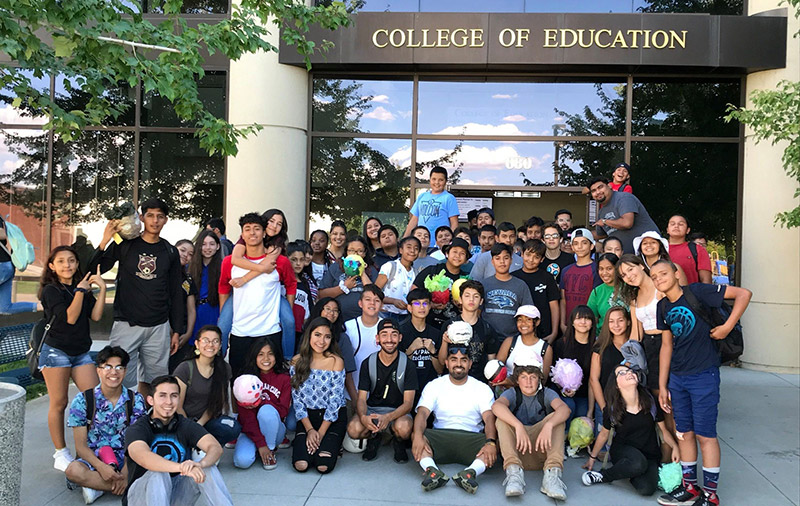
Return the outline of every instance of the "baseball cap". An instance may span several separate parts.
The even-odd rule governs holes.
[[[517,316],[523,315],[533,319],[540,319],[541,317],[540,311],[533,305],[523,305],[518,308],[514,317],[519,317]]]
[[[592,232],[585,228],[576,228],[570,235],[570,241],[573,241],[577,237],[583,237],[589,240],[594,246],[595,240]]]
[[[399,323],[390,318],[385,318],[379,322],[377,331],[380,332],[385,329],[388,328],[400,331]]]
[[[616,164],[614,168],[615,169],[621,167],[625,168],[626,170],[630,171],[630,165],[624,162],[619,162],[621,163]]]
[[[443,253],[448,254],[450,250],[454,247],[459,247],[465,250],[469,254],[471,248],[469,244],[462,238],[457,237],[452,240],[450,244],[446,245],[442,248]]]

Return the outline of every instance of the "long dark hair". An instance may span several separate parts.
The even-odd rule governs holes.
[[[668,251],[665,247],[661,240],[656,239],[658,246],[658,257],[657,261],[663,259],[672,261]],[[651,265],[647,265],[647,261],[644,254],[641,250],[641,243],[638,254],[638,255],[642,260],[645,269],[645,273],[649,276]],[[647,238],[653,239],[649,237]]]
[[[616,263],[617,277],[619,281],[615,289],[614,298],[622,300],[626,305],[630,305],[633,300],[635,300],[638,295],[638,287],[628,285],[622,278],[621,272],[620,270],[624,264],[628,264],[642,266],[645,271],[646,276],[648,269],[644,261],[639,256],[632,254],[623,254]]]
[[[374,220],[378,222],[380,227],[383,225],[382,221],[376,217],[368,217],[364,222],[362,229],[362,234],[364,238],[368,240],[367,249],[371,255],[375,255],[375,249],[370,238],[367,233],[367,225],[370,221]]]
[[[609,327],[609,315],[613,312],[619,311],[623,313],[626,319],[628,324],[626,332],[629,339],[631,331],[631,318],[630,314],[626,308],[621,306],[612,306],[607,312],[598,338],[596,347],[601,358],[605,350],[613,341],[613,336]]]
[[[619,425],[628,408],[617,384],[617,380],[616,370],[620,367],[626,366],[615,366],[610,375],[604,388],[604,397],[609,408],[612,425]],[[651,413],[654,405],[654,400],[647,388],[640,383],[637,383],[637,389],[639,404],[639,409]]]
[[[285,214],[279,209],[273,209],[266,210],[262,215],[264,222],[265,235],[264,244],[268,249],[271,246],[276,246],[280,248],[283,255],[286,255],[286,245],[288,241],[288,225]],[[266,236],[266,227],[269,220],[276,215],[281,215],[283,222],[280,231],[276,236]]]
[[[361,242],[365,247],[365,254],[362,259],[366,262],[367,266],[373,266],[374,262],[373,261],[372,254],[370,253],[369,246],[370,241],[364,237],[356,235],[347,239],[345,245],[345,253],[341,259],[339,259],[340,266],[343,267],[342,263],[342,259],[347,256],[347,250],[350,244],[354,242]]]
[[[228,412],[230,379],[227,366],[223,357],[218,353],[214,358],[212,363],[213,371],[211,378],[211,384],[208,399],[207,409],[212,419]],[[196,338],[198,342],[204,333],[211,332],[215,333],[221,339],[221,329],[215,325],[205,325],[199,329]]]
[[[279,374],[286,372],[285,363],[281,350],[271,337],[262,337],[255,341],[248,351],[244,365],[242,370],[242,374],[251,374],[258,377],[261,373],[261,371],[257,364],[257,359],[260,352],[265,346],[269,346],[275,357],[275,364],[272,371]]]
[[[37,298],[41,300],[44,287],[51,284],[61,284],[58,276],[49,266],[54,260],[57,254],[64,251],[70,252],[76,258],[76,269],[69,287],[75,287],[83,277],[80,265],[79,257],[75,249],[68,245],[62,245],[55,248],[51,251],[41,273],[40,284],[37,294]]]
[[[563,343],[563,356],[558,358],[572,358],[576,359],[581,367],[586,370],[590,369],[591,363],[592,348],[596,339],[596,318],[592,310],[586,305],[579,305],[572,310],[567,323],[567,329],[562,337]],[[588,339],[589,344],[588,349],[581,349],[581,345],[575,338],[575,331],[573,323],[579,317],[589,318],[591,322]]]
[[[327,304],[331,302],[335,303],[339,311],[337,318],[332,324],[332,332],[334,339],[338,342],[344,329],[344,322],[340,304],[337,299],[330,297],[323,297],[314,305],[310,311],[310,314],[307,322],[305,331],[313,320],[322,316],[322,310]]]
[[[219,306],[219,300],[218,287],[221,270],[222,257],[220,240],[212,230],[203,230],[199,235],[194,244],[194,254],[189,265],[189,272],[199,293],[201,289],[202,279],[202,272],[204,264],[202,254],[202,248],[205,238],[212,237],[217,244],[217,250],[211,259],[207,267],[208,271],[208,303],[212,306]]]
[[[294,364],[295,373],[291,381],[293,389],[299,389],[304,382],[308,379],[311,371],[311,363],[313,359],[313,352],[310,345],[310,337],[312,332],[319,327],[326,327],[331,331],[332,337],[330,345],[324,353],[325,357],[333,355],[342,356],[337,342],[333,337],[333,326],[325,317],[318,317],[311,321],[308,325],[303,335],[298,354]]]

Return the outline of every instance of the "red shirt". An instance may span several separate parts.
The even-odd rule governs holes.
[[[697,251],[697,265],[696,265],[688,245],[688,241],[681,244],[669,244],[669,254],[671,259],[675,264],[680,265],[686,275],[689,284],[699,282],[699,270],[705,270],[712,272],[709,254],[704,247],[700,245],[696,245]]]
[[[616,183],[612,181],[608,185],[615,191],[619,191],[619,189],[622,185],[627,183]],[[623,191],[624,192],[629,193],[633,193],[632,188],[630,184],[627,184]]]
[[[291,398],[291,380],[289,375],[285,373],[278,374],[271,370],[267,373],[260,373],[259,377],[263,382],[261,406],[255,408],[248,408],[239,406],[238,415],[238,420],[242,427],[242,432],[250,438],[258,448],[267,446],[265,438],[260,428],[257,416],[259,408],[267,404],[273,406],[283,420],[288,415]]]
[[[287,296],[296,294],[297,284],[296,276],[292,267],[291,263],[285,255],[279,255],[276,261],[276,268],[278,271],[280,282],[285,287]],[[230,281],[230,271],[227,272],[228,278],[224,283],[227,288],[223,291],[219,291],[226,294],[230,293],[230,286],[227,281]],[[245,245],[244,240],[240,237],[236,244],[237,245]],[[222,277],[221,277],[219,287],[223,286]]]

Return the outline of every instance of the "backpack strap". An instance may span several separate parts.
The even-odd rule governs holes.
[[[401,395],[405,393],[404,387],[405,379],[405,375],[407,367],[408,359],[405,353],[398,353],[398,359],[399,357],[396,373],[396,382]]]
[[[549,343],[545,340],[543,340],[543,345],[541,351],[541,356],[544,360],[544,357],[549,346]]]
[[[135,397],[135,393],[130,389],[126,388],[128,396],[126,403],[126,426],[129,427],[133,411],[134,401]]]
[[[688,241],[687,244],[689,250],[693,258],[695,266],[695,270],[698,270],[698,255],[697,244],[692,241]]]
[[[355,356],[357,355],[360,349],[362,342],[362,337],[361,328],[358,320],[356,317],[355,321],[358,337],[358,344],[355,348],[353,354]]]
[[[516,402],[515,407],[512,413],[516,417],[517,413],[519,410],[522,404],[523,399],[523,395],[521,389],[518,385],[514,385],[515,396]]]
[[[544,387],[540,385],[540,387],[537,393],[537,400],[540,405],[540,414],[544,413],[545,417],[551,411],[549,410],[550,406],[547,406],[545,402]]]
[[[87,430],[91,428],[94,423],[94,419],[96,404],[94,395],[93,388],[86,390],[83,393],[86,405],[86,410]]]
[[[629,185],[626,183],[622,183],[617,191],[620,192],[624,192],[624,191]]]
[[[377,385],[377,352],[370,355],[367,359],[368,370],[370,381],[370,387],[373,392]]]
[[[698,300],[689,287],[683,287],[682,292],[692,310],[712,328],[716,326],[712,320],[711,316],[703,304]]]
[[[510,356],[516,345],[520,336],[518,333],[517,335],[513,337],[511,345],[508,352],[508,356]]]

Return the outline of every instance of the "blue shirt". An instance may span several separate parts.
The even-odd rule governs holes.
[[[673,303],[666,297],[660,300],[657,306],[657,329],[671,331],[673,336],[673,349],[670,372],[677,375],[686,375],[695,374],[720,365],[718,350],[710,335],[711,327],[698,315],[691,308],[683,294],[679,299]],[[691,290],[700,303],[710,308],[717,308],[721,306],[724,300],[724,286],[699,283],[694,283],[682,288]]]
[[[292,388],[292,397],[297,421],[308,417],[308,409],[325,409],[323,420],[333,422],[338,419],[338,410],[345,405],[344,390],[345,370],[339,371],[311,369],[308,378],[296,389]],[[295,374],[294,366],[290,366],[290,376]]]
[[[443,226],[450,227],[449,217],[460,215],[456,199],[452,194],[446,191],[436,194],[427,191],[419,196],[409,212],[418,218],[418,225],[427,227],[433,242],[435,239],[435,232],[438,227]]]
[[[105,446],[110,446],[114,451],[119,462],[124,462],[124,434],[129,425],[126,425],[126,405],[128,398],[128,389],[124,388],[115,406],[104,397],[100,386],[94,387],[95,407],[94,421],[87,433],[87,446],[94,451]],[[67,422],[67,426],[71,427],[88,426],[86,400],[82,391],[72,401]],[[138,393],[134,393],[134,401],[130,421],[131,426],[140,417],[145,414],[145,405],[144,398]]]

